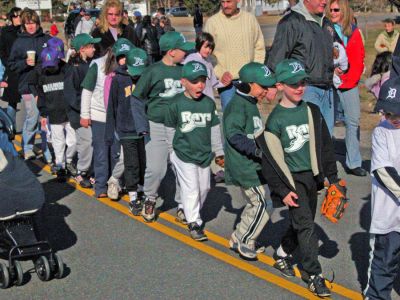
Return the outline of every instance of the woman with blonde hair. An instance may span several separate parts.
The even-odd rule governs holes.
[[[127,26],[122,23],[123,7],[119,0],[107,0],[103,6],[100,15],[99,20],[99,24],[92,33],[93,38],[101,38],[101,42],[95,45],[96,47],[95,58],[103,56],[107,51],[108,48],[112,47],[117,39],[122,37],[127,39],[131,42],[136,46],[140,46],[139,40],[132,26]]]
[[[364,69],[365,50],[360,29],[353,23],[353,15],[348,0],[330,0],[327,6],[326,15],[333,24],[334,30],[334,40],[342,44],[346,51],[349,68],[345,73],[337,67],[334,72],[339,76],[342,82],[337,89],[337,93],[339,97],[339,103],[343,111],[346,130],[345,145],[346,143],[346,164],[348,169],[348,173],[358,176],[366,176],[367,172],[361,167],[362,161],[360,151],[358,131],[359,130],[360,108],[360,101],[358,85]]]

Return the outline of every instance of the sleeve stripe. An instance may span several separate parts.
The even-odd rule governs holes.
[[[400,198],[400,176],[394,167],[385,167],[384,168],[380,168],[374,171],[373,173],[380,184],[389,190],[396,198]]]

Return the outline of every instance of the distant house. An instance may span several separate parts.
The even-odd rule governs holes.
[[[275,3],[272,3],[270,4],[264,1],[262,1],[262,9],[263,13],[266,12],[270,12],[275,14],[279,13],[283,13],[289,6],[290,5],[288,0],[282,0]]]

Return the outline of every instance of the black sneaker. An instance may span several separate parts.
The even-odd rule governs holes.
[[[198,224],[194,222],[195,223],[191,223],[188,225],[188,229],[192,238],[197,241],[204,241],[208,240],[208,238],[204,232]]]
[[[273,267],[280,271],[283,276],[288,277],[293,277],[295,276],[295,272],[291,261],[293,256],[289,255],[286,257],[281,257],[275,254],[274,253],[275,264],[274,263]]]
[[[135,199],[137,200],[131,201],[129,203],[129,208],[131,212],[134,216],[138,216],[140,215],[143,208],[143,203],[141,199],[139,198]]]
[[[73,163],[72,162],[70,163],[66,163],[66,170],[68,171],[69,175],[74,177],[77,176],[77,170]]]
[[[186,225],[188,224],[185,216],[184,213],[183,208],[182,210],[181,208],[177,210],[176,218],[175,220],[180,223]]]
[[[147,199],[146,200],[144,203],[141,214],[145,222],[151,222],[155,221],[155,214],[156,208],[155,210],[156,202],[151,200]]]
[[[327,286],[326,285],[325,280],[321,274],[317,275],[311,275],[308,283],[308,287],[311,292],[320,297],[327,297],[331,296],[331,292]]]
[[[67,173],[66,169],[62,168],[60,168],[56,171],[57,181],[61,182],[65,182],[67,179]]]

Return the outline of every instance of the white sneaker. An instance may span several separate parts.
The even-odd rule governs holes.
[[[119,198],[119,193],[121,190],[121,188],[118,180],[111,176],[108,182],[107,196],[111,199],[114,200],[118,200]]]

